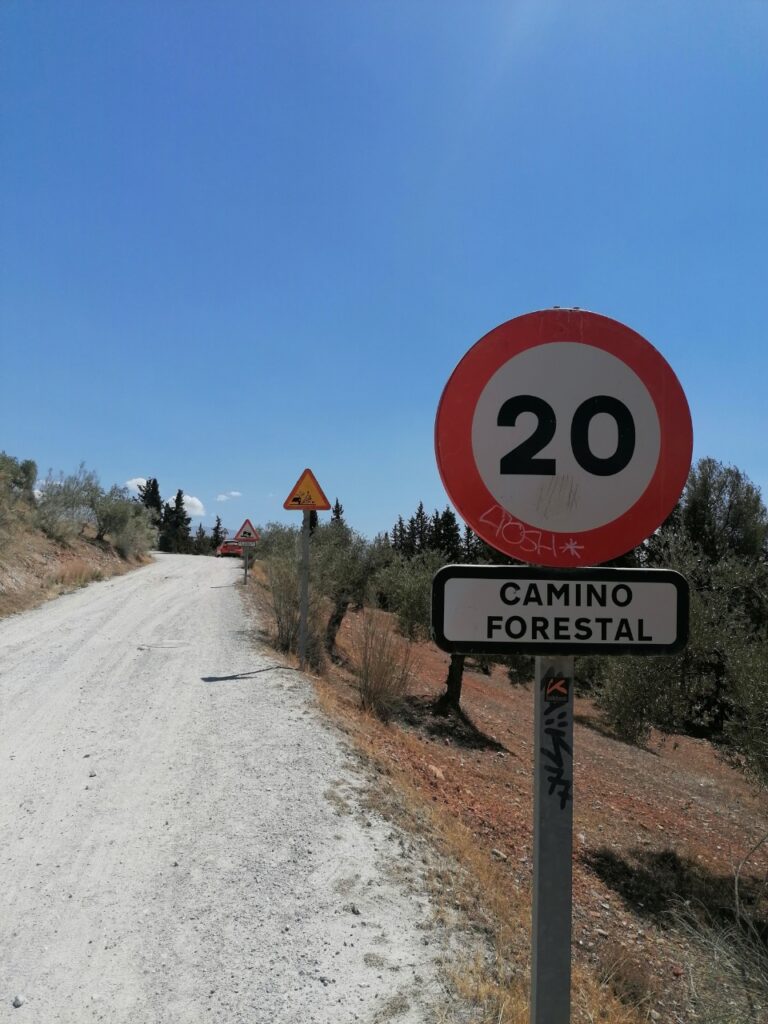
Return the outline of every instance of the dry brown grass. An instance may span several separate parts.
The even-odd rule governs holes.
[[[367,609],[357,620],[354,653],[356,681],[362,707],[386,721],[407,694],[412,670],[412,645],[395,634],[389,622],[382,616]]]
[[[56,570],[51,579],[52,584],[66,588],[75,588],[84,587],[90,582],[104,579],[102,569],[80,558],[75,558],[62,563]]]
[[[97,544],[88,538],[77,538],[72,548],[65,548],[36,531],[21,531],[0,555],[0,617],[21,613],[63,593],[82,587],[93,581],[123,574],[138,566],[151,561],[150,557],[135,558],[128,561],[122,558],[107,544]]]

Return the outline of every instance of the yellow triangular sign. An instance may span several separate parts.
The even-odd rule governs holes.
[[[234,540],[237,541],[258,541],[260,536],[252,524],[250,519],[246,519],[235,535]]]
[[[311,470],[307,467],[302,474],[284,503],[284,508],[292,510],[330,510],[331,506],[317,480]]]

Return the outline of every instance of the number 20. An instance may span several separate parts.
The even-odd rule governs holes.
[[[583,401],[575,411],[571,425],[571,446],[575,459],[584,470],[596,476],[610,476],[621,472],[631,460],[635,450],[636,432],[632,414],[625,404],[612,396],[598,395]],[[533,434],[501,458],[499,472],[503,475],[556,475],[556,459],[535,457],[554,437],[557,426],[555,410],[544,400],[534,395],[519,395],[505,401],[498,414],[497,426],[514,427],[520,414],[527,412],[537,416],[537,425]],[[589,427],[593,418],[601,412],[610,415],[617,424],[618,438],[615,452],[606,458],[595,456],[589,445]]]

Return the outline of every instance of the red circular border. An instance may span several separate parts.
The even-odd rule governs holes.
[[[478,341],[459,362],[442,393],[435,424],[435,448],[438,467],[446,492],[464,520],[483,540],[509,556],[530,563],[568,568],[598,564],[627,552],[647,538],[671,512],[682,491],[690,468],[693,439],[690,412],[682,387],[668,363],[646,339],[620,322],[596,313],[569,309],[552,309],[530,313],[501,324]],[[656,469],[645,491],[630,509],[611,522],[589,531],[559,532],[542,530],[513,517],[488,490],[477,469],[472,448],[472,425],[477,403],[489,379],[505,363],[526,349],[554,342],[571,342],[591,345],[618,357],[638,375],[654,401],[660,424],[660,449]],[[561,549],[571,539],[578,545],[578,552]]]

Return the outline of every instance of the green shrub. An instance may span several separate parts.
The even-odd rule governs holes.
[[[431,588],[434,574],[443,563],[443,555],[439,552],[426,552],[409,559],[397,556],[377,574],[374,582],[375,588],[381,595],[384,606],[396,614],[400,632],[410,640],[429,636],[431,613]]]
[[[673,656],[603,658],[597,700],[611,725],[620,736],[631,741],[643,741],[652,725],[668,732],[679,732],[710,739],[738,758],[764,781],[768,781],[768,748],[763,735],[768,707],[768,641],[765,605],[766,565],[729,556],[712,563],[691,540],[678,533],[665,538],[662,563],[681,572],[690,583],[690,636],[686,648]]]
[[[147,554],[157,543],[157,530],[152,521],[151,511],[136,503],[130,503],[130,515],[120,520],[109,533],[109,537],[119,554],[124,558],[138,557]]]
[[[87,524],[95,525],[96,518],[93,509],[102,492],[96,475],[81,464],[77,472],[67,476],[60,474],[56,478],[50,470],[42,485],[37,499],[36,512],[37,525],[51,538],[63,543],[71,543],[83,530]]]
[[[34,504],[33,489],[37,474],[36,464],[31,460],[20,461],[4,452],[0,452],[0,548],[10,539],[16,528],[30,517]]]
[[[93,495],[91,509],[95,522],[98,540],[103,540],[108,533],[113,537],[120,535],[126,528],[133,517],[133,511],[138,505],[130,499],[129,493],[126,488],[122,488],[115,485],[107,492],[99,491]]]

